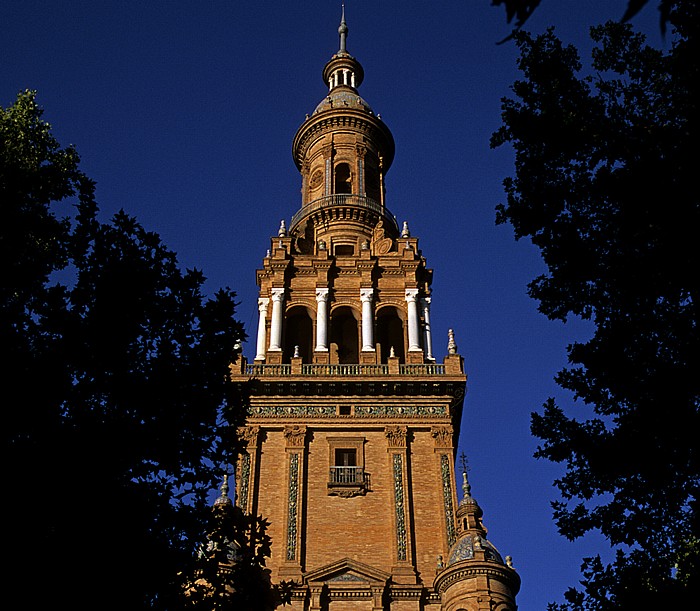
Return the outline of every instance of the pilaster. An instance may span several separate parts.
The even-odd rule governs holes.
[[[414,584],[418,581],[413,560],[412,538],[413,532],[413,521],[410,503],[410,496],[408,466],[408,430],[406,426],[398,425],[385,427],[385,433],[392,477],[394,492],[394,556],[395,562],[391,572],[394,582],[402,584]]]
[[[306,425],[290,425],[284,427],[284,434],[286,445],[285,451],[287,459],[286,471],[287,491],[287,516],[286,523],[285,560],[279,570],[280,579],[301,581],[302,573],[302,539],[304,502],[303,491],[305,487],[305,460],[307,429]]]
[[[435,443],[434,452],[436,459],[436,470],[442,483],[443,501],[443,521],[444,525],[443,536],[443,548],[444,552],[443,559],[447,560],[447,554],[456,541],[455,510],[457,499],[454,484],[454,453],[453,438],[454,434],[453,427],[449,426],[435,426],[431,428],[431,434]]]
[[[238,457],[236,472],[236,505],[240,507],[246,514],[255,514],[255,497],[254,492],[257,488],[256,474],[261,432],[260,427],[256,425],[252,425],[239,428],[239,435],[243,443],[244,448]]]

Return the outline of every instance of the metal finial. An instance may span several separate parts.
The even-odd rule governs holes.
[[[460,454],[460,464],[462,471],[466,473],[470,470],[468,464],[468,460],[463,450]]]
[[[467,474],[469,470],[468,460],[463,450],[460,455],[460,465],[462,470],[463,480],[462,491],[463,489],[463,499],[471,498],[470,491],[471,491],[471,487],[469,483]]]
[[[463,498],[466,499],[471,498],[470,491],[471,491],[471,487],[468,481],[467,473],[463,471],[462,476],[463,474],[463,483],[462,487],[463,493]]]
[[[345,20],[344,5],[344,1],[342,4],[341,22],[338,30],[340,37],[340,46],[339,53],[346,53],[346,40],[348,32],[348,28]]]
[[[215,500],[214,505],[216,506],[231,505],[232,502],[228,495],[229,495],[228,475],[224,474],[222,483],[220,489],[220,493],[219,497]]]

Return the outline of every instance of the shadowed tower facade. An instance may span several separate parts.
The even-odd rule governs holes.
[[[394,140],[387,126],[358,93],[364,75],[361,65],[346,49],[348,29],[343,15],[339,30],[340,46],[322,70],[327,93],[297,131],[291,150],[301,176],[301,205],[288,226],[283,220],[257,273],[259,318],[254,362],[240,357],[233,366],[234,380],[251,383],[248,424],[240,431],[246,447],[237,464],[236,501],[243,510],[267,517],[273,543],[270,563],[273,579],[297,582],[292,608],[301,611],[404,611],[513,610],[520,577],[486,538],[481,510],[470,494],[465,475],[462,503],[457,503],[454,462],[466,382],[461,356],[450,331],[446,355],[440,363],[434,356],[430,317],[432,272],[406,222],[399,225],[386,206],[384,178],[394,158]]]

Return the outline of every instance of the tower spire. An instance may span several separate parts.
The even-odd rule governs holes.
[[[339,54],[343,54],[347,53],[346,46],[346,40],[348,32],[348,28],[345,19],[345,9],[344,2],[342,2],[341,7],[342,5],[341,20],[338,30],[340,38],[340,43]]]

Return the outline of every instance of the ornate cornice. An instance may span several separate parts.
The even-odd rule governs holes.
[[[340,108],[333,110],[328,110],[311,117],[299,128],[293,142],[292,148],[294,160],[298,168],[302,167],[308,147],[322,134],[335,131],[340,128],[351,129],[360,133],[377,142],[383,154],[384,171],[386,172],[393,161],[394,153],[394,141],[390,131],[384,123],[374,115],[364,111],[345,108]]]
[[[449,567],[436,576],[434,583],[435,590],[442,594],[455,582],[485,576],[505,583],[509,587],[513,598],[517,593],[520,586],[520,578],[514,570],[500,564],[481,562],[483,561],[465,560]]]

